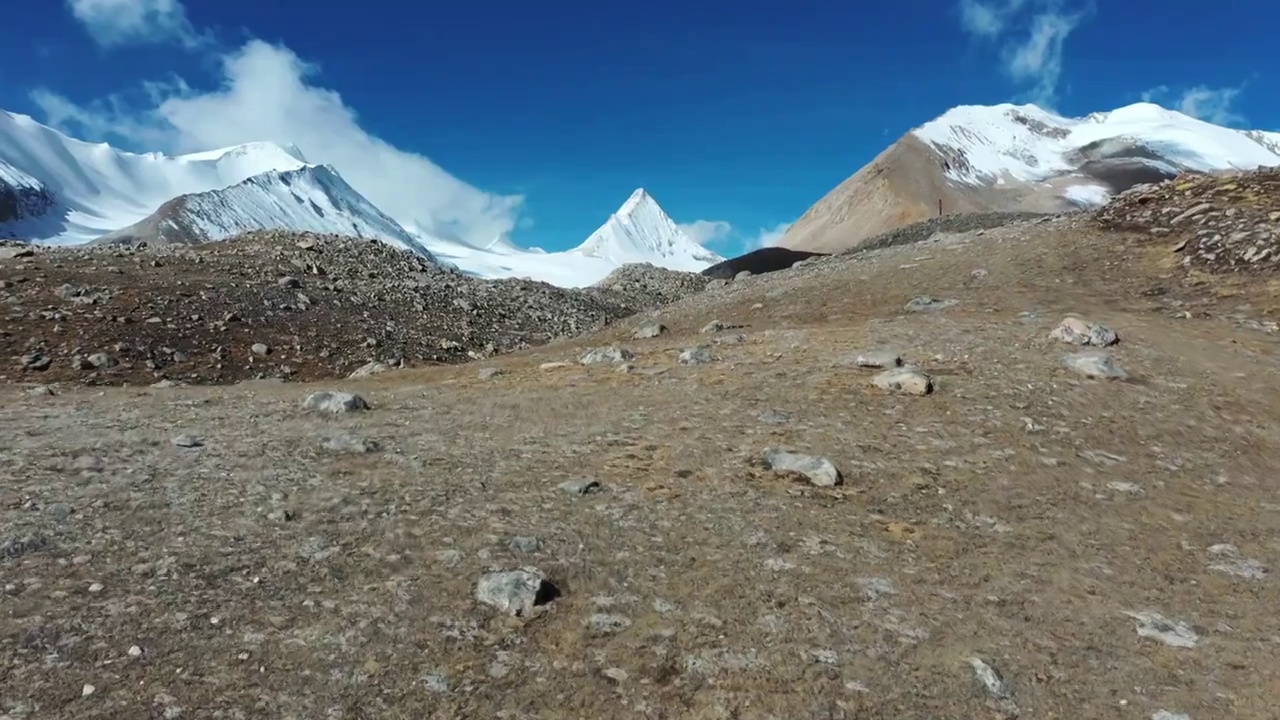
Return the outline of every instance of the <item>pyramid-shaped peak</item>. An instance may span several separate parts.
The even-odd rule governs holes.
[[[641,206],[652,204],[656,204],[656,202],[648,192],[643,188],[637,188],[628,198],[619,209],[617,215],[626,215],[631,213]]]

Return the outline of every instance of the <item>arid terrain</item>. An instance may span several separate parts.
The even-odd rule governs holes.
[[[18,371],[0,391],[0,716],[10,720],[57,718],[663,718],[728,719],[803,718],[1270,719],[1280,715],[1279,539],[1280,415],[1280,284],[1258,248],[1276,241],[1274,174],[1136,189],[1103,214],[1051,217],[812,260],[789,270],[732,281],[576,338],[465,364],[391,371],[366,379],[149,387],[89,386]],[[929,394],[910,394],[920,374],[872,385],[883,370],[859,366],[858,355],[897,356],[929,377]],[[304,406],[316,391],[356,392],[368,408],[334,413]],[[1069,315],[1100,347],[1077,346],[1052,335]],[[581,364],[589,350],[614,346],[618,362]],[[772,449],[813,456],[793,473]],[[1067,366],[1107,371],[1124,378],[1091,378]],[[364,342],[347,332],[329,343]]]

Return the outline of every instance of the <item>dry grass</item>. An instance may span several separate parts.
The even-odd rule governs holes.
[[[660,314],[673,333],[627,344],[656,375],[580,366],[543,372],[537,366],[628,335],[629,328],[496,361],[505,374],[481,382],[474,366],[412,371],[325,386],[359,391],[374,405],[370,413],[322,418],[300,412],[308,386],[260,383],[220,388],[74,390],[53,398],[28,398],[10,387],[0,414],[3,537],[41,536],[48,544],[0,562],[0,711],[12,718],[68,718],[181,717],[366,718],[1146,718],[1161,708],[1201,718],[1272,718],[1280,681],[1275,579],[1250,580],[1211,570],[1210,546],[1225,542],[1267,565],[1276,564],[1274,477],[1280,452],[1280,399],[1274,337],[1215,319],[1174,320],[1169,310],[1202,297],[1139,259],[1145,251],[1071,227],[1017,226],[955,244],[896,248],[746,282],[686,301]],[[1135,379],[1125,383],[1090,382],[1067,374],[1047,331],[1069,311],[1111,324],[1123,337],[1114,354]],[[547,572],[564,594],[532,620],[498,617],[472,599],[481,572],[532,564]],[[891,346],[935,375],[939,391],[923,399],[888,395],[866,387],[867,372],[839,364],[842,357],[871,346]],[[769,445],[827,456],[846,474],[844,487],[815,489],[764,471],[752,459]],[[693,368],[675,362],[711,319],[744,322],[744,344],[711,345],[720,362]],[[1129,611],[1154,611],[1196,627],[1198,646],[1177,649],[1137,636]],[[336,431],[381,442],[383,451],[354,457],[323,451],[318,438]],[[969,658],[980,657],[1004,676],[1010,696],[994,700],[974,678]],[[910,297],[926,293],[961,301],[942,313],[908,316],[900,309]],[[577,498],[556,489],[560,481],[594,476],[604,492]],[[628,618],[623,631],[603,636],[583,623],[596,612]],[[525,556],[507,548],[513,535],[540,537],[542,550]],[[168,438],[183,431],[206,438],[200,449],[173,448]],[[96,472],[75,469],[87,455],[102,459]],[[780,425],[760,420],[771,409],[790,417]],[[1142,292],[1158,282],[1173,289],[1157,297]]]

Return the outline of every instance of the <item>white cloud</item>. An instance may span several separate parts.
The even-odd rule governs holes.
[[[1244,90],[1244,85],[1237,87],[1213,88],[1203,85],[1188,88],[1179,93],[1174,93],[1168,86],[1162,85],[1142,93],[1142,101],[1157,103],[1202,120],[1224,126],[1240,126],[1247,120],[1233,108],[1236,98]]]
[[[133,43],[147,43],[178,42],[191,48],[208,41],[208,37],[197,32],[188,19],[184,8],[178,0],[66,0],[66,4],[74,16],[100,45],[107,47]]]
[[[700,245],[707,245],[725,241],[729,238],[733,230],[731,224],[725,221],[698,220],[687,224],[678,224],[679,228],[692,240]]]
[[[771,228],[761,228],[753,239],[748,242],[749,250],[759,249],[765,247],[771,247],[777,244],[789,229],[792,223],[781,223]]]
[[[210,92],[198,92],[179,79],[143,84],[139,99],[131,102],[115,95],[81,106],[44,89],[32,94],[51,122],[66,129],[79,129],[97,138],[114,134],[150,148],[160,147],[171,152],[199,151],[256,141],[294,143],[312,163],[332,164],[351,185],[399,222],[441,237],[485,244],[516,227],[523,197],[491,194],[456,178],[422,155],[398,149],[361,128],[356,114],[335,91],[311,83],[318,70],[285,47],[256,40],[222,56],[220,85]]]
[[[1051,110],[1056,101],[1057,88],[1062,75],[1065,44],[1068,37],[1092,12],[1088,6],[1074,12],[1063,12],[1061,0],[959,0],[960,21],[964,32],[984,40],[1001,43],[1002,71],[1017,83],[1031,84],[1025,99]]]

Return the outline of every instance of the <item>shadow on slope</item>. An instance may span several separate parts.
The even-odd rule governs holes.
[[[799,262],[814,257],[826,256],[826,253],[820,253],[801,251],[780,247],[766,247],[720,262],[701,271],[701,275],[717,279],[732,279],[738,274],[745,271],[754,274],[762,274],[787,269]]]

